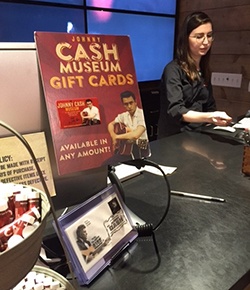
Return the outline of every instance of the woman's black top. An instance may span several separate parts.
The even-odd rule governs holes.
[[[216,110],[216,106],[212,91],[211,83],[205,84],[201,75],[201,80],[192,82],[178,64],[175,60],[166,65],[164,69],[161,80],[160,114],[158,125],[158,138],[161,138],[178,133],[184,130],[193,130],[203,125],[199,123],[187,123],[182,120],[182,115],[186,113],[190,110],[202,112],[210,112]]]

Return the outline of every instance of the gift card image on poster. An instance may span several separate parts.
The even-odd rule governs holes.
[[[115,185],[108,187],[93,197],[64,215],[58,218],[58,222],[71,259],[74,272],[80,285],[89,284],[101,271],[107,267],[114,258],[134,241],[138,235],[137,231],[133,228],[131,219]]]
[[[56,101],[56,106],[58,111],[58,115],[61,129],[71,128],[75,127],[84,126],[88,126],[101,124],[101,119],[100,117],[98,99],[96,98],[82,98],[80,99],[64,100],[60,100]]]

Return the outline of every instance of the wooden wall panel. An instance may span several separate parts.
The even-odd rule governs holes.
[[[247,112],[247,108],[249,109],[248,103],[242,102],[244,103],[236,102],[231,102],[227,100],[219,99],[217,101],[217,106],[219,110],[221,110],[225,111],[231,116],[232,116],[234,121],[236,121],[239,116],[243,116]]]
[[[242,83],[241,88],[231,88],[214,86],[214,94],[217,104],[218,109],[227,111],[234,118],[247,112],[250,108],[250,92],[248,92],[248,88],[250,80],[250,0],[219,0],[209,0],[205,1],[195,0],[179,0],[178,4],[179,8],[178,14],[179,16],[179,22],[177,26],[177,33],[185,16],[190,13],[198,10],[206,12],[211,18],[213,20],[215,33],[215,40],[213,44],[211,58],[211,70],[215,72],[234,73],[242,73]]]
[[[211,67],[212,71],[216,72],[220,72],[231,73],[231,72],[236,73],[241,73],[243,77],[243,79],[248,80],[250,79],[250,54],[248,55],[221,55],[213,54],[211,57]]]
[[[193,1],[187,0],[179,0],[179,5],[181,6],[181,10],[185,12],[186,11],[194,11],[201,10],[203,11],[209,9],[224,8],[228,8],[233,7],[233,8],[246,5],[249,5],[249,0],[236,0],[238,1],[232,0],[208,0],[204,1],[198,0],[191,0]]]
[[[216,32],[212,50],[213,54],[232,55],[249,55],[250,53],[250,30],[248,31],[232,31],[234,32],[228,31],[224,31]]]

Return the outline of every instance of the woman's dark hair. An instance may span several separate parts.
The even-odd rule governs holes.
[[[194,62],[190,54],[189,45],[189,36],[192,31],[198,27],[203,24],[212,23],[212,22],[208,15],[203,12],[194,12],[186,17],[184,21],[183,26],[180,32],[178,40],[176,57],[178,62],[182,68],[187,74],[191,80],[200,79],[200,77]],[[212,50],[210,48],[206,55],[201,57],[200,68],[206,83],[209,82],[211,74],[209,66],[210,55]]]

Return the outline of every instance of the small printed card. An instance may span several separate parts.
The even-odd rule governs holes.
[[[100,111],[99,110],[98,98],[84,99],[85,98],[81,99],[63,100],[58,100],[56,103],[58,114],[61,129],[77,127],[84,126],[92,125],[94,124],[91,118],[91,111],[96,110]],[[94,120],[98,120],[100,122],[95,122],[99,124],[101,123],[99,116],[98,115],[98,119],[94,119]],[[91,103],[91,105],[88,104]]]
[[[0,139],[1,152],[0,159],[0,182],[7,183],[13,183],[22,184],[27,186],[31,186],[40,190],[44,191],[44,189],[37,171],[34,163],[29,153],[20,140],[14,136],[13,136]],[[40,132],[36,133],[28,134],[23,135],[23,136],[29,144],[35,156],[49,190],[51,196],[56,195],[48,151],[48,149],[44,132]]]

